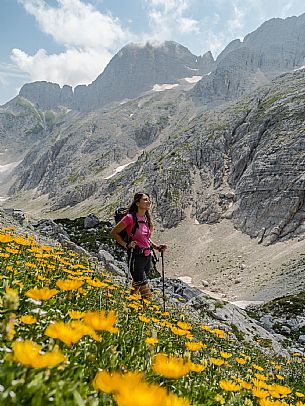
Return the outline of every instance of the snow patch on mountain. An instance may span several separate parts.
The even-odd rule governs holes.
[[[153,91],[160,92],[162,91],[169,90],[178,86],[180,85],[176,84],[166,84],[158,85],[160,84],[155,84],[152,89]]]

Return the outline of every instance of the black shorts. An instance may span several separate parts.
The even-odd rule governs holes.
[[[129,254],[128,259],[129,269],[134,282],[138,283],[143,285],[147,283],[147,274],[149,273],[151,266],[151,255],[150,253],[147,257],[143,254],[138,255],[136,254],[132,254],[131,259]]]

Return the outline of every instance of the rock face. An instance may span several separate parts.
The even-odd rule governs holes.
[[[43,110],[47,110],[54,109],[59,106],[72,107],[73,101],[73,94],[72,87],[66,85],[61,88],[58,84],[48,82],[44,81],[37,81],[39,82],[30,83],[23,85],[19,93],[19,95],[36,104],[39,109]]]
[[[194,55],[186,48],[175,42],[168,41],[162,44],[154,45],[148,43],[144,46],[133,44],[128,45],[123,48],[114,56],[101,74],[89,86],[83,85],[76,86],[74,93],[69,85],[62,88],[57,84],[45,82],[35,82],[24,85],[18,94],[26,98],[35,104],[42,110],[54,109],[58,106],[63,106],[81,111],[92,111],[114,102],[137,97],[142,93],[151,89],[156,84],[176,84],[182,78],[202,75],[211,71],[214,65],[214,60],[210,51],[199,57]]]
[[[214,71],[208,77],[204,77],[190,92],[191,96],[199,103],[209,106],[214,106],[229,100],[233,100],[244,94],[249,92],[265,84],[275,77],[285,72],[288,72],[305,65],[305,14],[298,17],[291,17],[284,20],[279,18],[270,20],[264,23],[256,30],[244,38],[243,43],[239,40],[235,40],[230,43],[217,58]]]

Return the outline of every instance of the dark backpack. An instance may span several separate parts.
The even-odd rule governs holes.
[[[134,226],[133,227],[130,236],[128,236],[126,229],[122,230],[119,234],[124,241],[128,244],[132,239],[132,238],[136,231],[139,226],[139,223],[137,218],[136,213],[131,213],[133,217]],[[127,208],[119,207],[115,212],[114,219],[116,224],[120,221],[121,221],[124,216],[128,214],[128,210]]]

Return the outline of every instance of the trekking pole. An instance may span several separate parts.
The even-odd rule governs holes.
[[[128,263],[128,269],[126,277],[126,290],[127,288],[129,283],[129,279],[132,279],[131,272],[132,259],[133,255],[133,250],[135,249],[131,248],[131,250]]]
[[[162,271],[162,283],[163,299],[163,308],[164,312],[166,311],[165,306],[165,279],[164,262],[164,253],[162,249],[161,253],[161,257]]]

